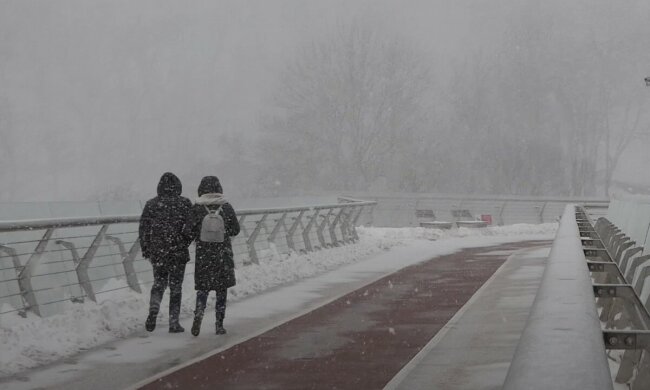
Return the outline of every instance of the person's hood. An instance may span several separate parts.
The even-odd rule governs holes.
[[[182,192],[182,185],[180,180],[177,176],[170,172],[167,172],[162,175],[158,184],[157,190],[158,196],[180,196]]]
[[[200,184],[198,188],[198,193],[199,197],[205,194],[223,194],[223,190],[218,178],[215,176],[207,176],[202,179]]]
[[[208,206],[206,205],[218,205],[220,206],[228,202],[226,199],[221,193],[207,193],[202,195],[196,199],[196,204]]]

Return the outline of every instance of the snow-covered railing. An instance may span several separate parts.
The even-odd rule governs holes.
[[[0,221],[0,315],[11,313],[22,314],[29,310],[39,315],[49,315],[57,312],[57,307],[66,302],[80,302],[87,298],[94,301],[102,294],[121,289],[129,289],[139,292],[154,282],[149,262],[141,257],[138,236],[139,215],[110,216],[9,221]],[[346,244],[357,240],[356,226],[372,223],[372,210],[376,203],[351,199],[340,199],[341,203],[287,208],[247,209],[237,210],[242,233],[232,240],[236,264],[241,266],[255,263],[292,252],[307,252]],[[193,275],[193,261],[186,267],[186,275]]]
[[[548,261],[541,284],[524,331],[517,347],[504,384],[503,390],[569,389],[612,390],[613,386],[594,294],[594,289],[587,264],[588,257],[591,253],[583,249],[581,238],[582,232],[591,234],[584,221],[588,219],[586,213],[569,204],[565,209]]]

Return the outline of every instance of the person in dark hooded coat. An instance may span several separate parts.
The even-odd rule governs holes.
[[[235,212],[233,208],[224,197],[221,185],[217,177],[213,176],[205,176],[198,187],[198,197],[192,209],[185,227],[185,234],[189,241],[195,241],[196,245],[195,278],[195,288],[197,292],[195,315],[192,330],[194,337],[199,334],[209,292],[216,291],[216,334],[226,334],[223,324],[226,309],[227,289],[235,285],[234,257],[230,237],[236,236],[241,229]],[[204,217],[208,214],[208,210],[214,212],[218,210],[224,222],[224,242],[204,242],[200,240],[201,227]]]
[[[141,216],[139,228],[139,238],[143,257],[149,259],[153,268],[154,283],[151,290],[150,306],[149,313],[145,325],[147,331],[154,331],[156,324],[156,320],[164,292],[168,284],[170,289],[169,312],[169,332],[176,333],[185,331],[179,323],[179,318],[182,295],[182,285],[184,277],[186,264],[190,259],[187,241],[183,233],[183,229],[192,207],[191,200],[181,196],[182,190],[182,184],[178,177],[172,173],[167,172],[162,175],[157,188],[158,196],[146,202]]]

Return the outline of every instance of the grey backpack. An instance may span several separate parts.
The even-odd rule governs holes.
[[[221,205],[217,210],[213,212],[206,206],[205,208],[209,213],[203,218],[202,223],[200,235],[200,240],[203,242],[207,242],[220,243],[224,242],[225,232],[225,227],[223,218],[220,214],[222,207]]]

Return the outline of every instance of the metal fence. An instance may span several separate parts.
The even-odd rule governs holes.
[[[584,204],[592,208],[605,212],[609,203],[609,199],[593,198],[528,197],[520,196],[476,196],[445,194],[389,194],[363,193],[352,193],[351,196],[378,202],[374,212],[374,226],[396,227],[419,226],[424,220],[418,216],[418,211],[430,211],[434,216],[431,220],[455,224],[459,221],[471,219],[478,219],[482,216],[489,216],[492,225],[508,225],[520,223],[529,223],[533,224],[551,222],[557,222],[568,204]]]
[[[138,238],[139,215],[110,216],[9,221],[0,222],[0,315],[15,313],[24,315],[28,310],[42,316],[58,313],[67,302],[96,301],[109,292],[128,289],[140,293],[153,284],[153,277],[149,262],[141,256]],[[306,252],[343,245],[358,240],[356,226],[372,223],[372,210],[376,203],[346,198],[342,198],[338,204],[318,205],[307,207],[237,210],[242,232],[232,240],[236,266],[243,266],[271,259],[275,256],[292,252]],[[193,261],[186,268],[186,275],[193,275]]]
[[[594,225],[589,221],[582,221],[581,229],[585,255],[594,281],[593,287],[600,313],[599,318],[603,328],[603,337],[611,358],[617,362],[615,372],[615,382],[627,385],[631,390],[650,389],[650,281],[650,253],[644,248],[650,227],[650,205],[636,202],[616,202],[607,217],[600,217]],[[618,221],[616,225],[609,218]],[[626,228],[619,227],[619,223]]]
[[[614,201],[605,218],[600,208],[576,207],[575,216],[570,213],[563,216],[539,292],[507,377],[504,389],[544,389],[548,388],[567,389],[581,388],[598,389],[613,389],[612,380],[623,387],[633,390],[650,389],[650,254],[642,244],[646,244],[650,229],[650,203],[634,201]]]
[[[584,211],[571,205],[566,207],[556,235],[538,292],[511,364],[503,388],[505,390],[534,389],[574,389],[611,390],[613,386],[594,297],[594,290],[588,268],[592,241],[597,240]],[[581,237],[587,234],[590,239],[581,241]]]

